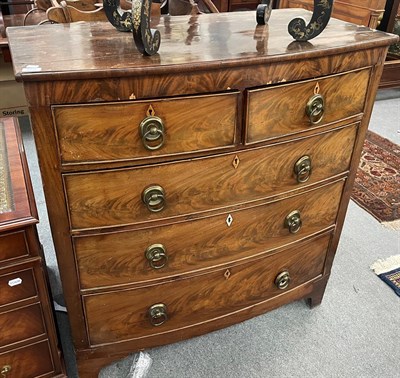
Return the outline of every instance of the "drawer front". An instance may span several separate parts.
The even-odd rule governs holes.
[[[51,374],[54,370],[48,341],[46,340],[41,342],[17,349],[12,350],[4,353],[0,353],[0,369],[4,369],[8,365],[9,370],[5,377],[8,378],[29,378],[46,376],[47,377],[54,376]]]
[[[44,335],[46,331],[43,319],[41,307],[39,303],[3,313],[0,313],[0,328],[1,330],[0,347],[2,347],[37,336]]]
[[[246,258],[289,244],[334,225],[344,183],[343,180],[333,184],[281,201],[189,222],[177,223],[166,226],[128,232],[118,232],[104,235],[76,237],[74,242],[81,285],[81,288],[86,289],[139,282],[164,278]],[[299,231],[291,233],[285,223],[285,219],[294,209],[299,211],[302,225]],[[227,220],[230,214],[232,222],[228,227]]]
[[[302,82],[248,91],[248,122],[246,142],[251,143],[298,133],[323,126],[328,123],[340,120],[363,112],[366,91],[369,83],[370,69],[365,69],[360,71]],[[318,97],[311,101],[316,92],[323,97],[323,112],[313,107],[318,105]],[[306,112],[307,104],[309,100],[313,115],[308,116]],[[319,118],[318,114],[323,115],[322,120],[317,122]]]
[[[175,163],[100,172],[64,175],[72,229],[82,229],[139,223],[164,218],[168,218],[232,206],[265,198],[323,180],[329,177],[348,170],[357,128],[355,124],[335,131],[301,139],[294,142],[278,144],[270,147],[259,148],[215,157]],[[310,156],[312,169],[309,180],[304,183],[299,183],[294,172],[295,165],[303,156]],[[162,211],[154,212],[158,207],[146,206],[142,198],[147,189],[156,187],[157,202],[163,206]]]
[[[190,327],[219,317],[228,315],[283,293],[322,274],[325,258],[330,236],[325,235],[305,244],[296,244],[287,250],[266,258],[254,260],[244,264],[223,269],[204,275],[137,289],[125,290],[85,296],[84,302],[87,318],[87,324],[91,345],[107,343],[144,337],[160,333],[169,332],[182,327]],[[287,289],[279,289],[274,282],[279,274],[286,271],[290,274],[290,283]],[[148,312],[154,304],[162,304],[168,319],[161,326],[155,326],[151,323],[157,323],[166,319],[162,311],[152,319]]]
[[[17,232],[13,232],[2,234],[0,236],[0,261],[5,261],[11,259],[27,256],[29,253],[26,237],[25,231],[19,231]]]
[[[9,304],[30,298],[37,296],[37,290],[34,275],[33,268],[30,269],[22,270],[12,273],[8,273],[3,275],[2,276],[0,272],[0,306]]]
[[[200,96],[159,100],[92,105],[66,106],[53,106],[53,112],[57,131],[62,163],[98,162],[116,160],[126,160],[207,150],[234,145],[237,114],[238,92],[215,95]],[[161,121],[150,117],[158,117]],[[154,111],[149,110],[150,105]]]

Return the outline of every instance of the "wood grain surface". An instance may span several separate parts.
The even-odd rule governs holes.
[[[302,10],[279,10],[273,12],[268,27],[255,27],[254,12],[175,17],[162,17],[158,26],[163,40],[159,54],[145,58],[136,51],[130,35],[116,32],[110,25],[84,23],[36,28],[34,37],[30,28],[8,29],[17,79],[24,81],[42,173],[46,198],[81,377],[94,377],[104,364],[138,350],[177,341],[230,325],[301,298],[308,299],[313,307],[321,302],[340,235],[355,173],[388,45],[396,41],[397,37],[333,19],[324,33],[308,43],[295,43],[287,33],[288,22],[298,16],[310,17],[310,13]],[[113,107],[161,100],[172,103],[176,97],[214,95],[228,91],[238,92],[233,146],[191,151],[195,147],[194,138],[185,152],[173,148],[170,155],[132,158],[126,150],[115,159],[108,146],[97,146],[98,156],[89,150],[91,161],[61,161],[68,151],[61,151],[53,109],[67,104],[83,110],[90,103]],[[324,81],[319,90],[329,88],[326,117],[321,128],[305,128],[298,135],[289,132],[304,121],[288,117],[297,104],[304,112],[304,101],[298,92],[284,94],[293,97],[293,102],[282,101],[287,109],[278,112],[275,105],[260,117],[254,110],[251,117],[261,123],[268,119],[284,118],[275,137],[265,142],[263,134],[252,146],[246,144],[247,94],[256,95],[259,89],[285,90],[299,81]],[[270,209],[279,219],[290,202],[304,212],[304,234],[294,235],[294,242],[280,232],[283,223],[257,210]],[[161,235],[171,257],[166,269],[157,277],[145,271],[144,249]],[[110,144],[116,140],[119,131],[112,118],[118,111],[100,121],[101,113],[92,111],[91,117],[97,120],[70,136],[78,139],[91,128],[89,138],[108,140],[106,122],[112,124]],[[153,184],[163,185],[166,195],[166,207],[158,214],[150,214],[140,200],[142,189]],[[169,321],[156,330],[148,324],[147,307],[162,301],[168,306]],[[294,177],[293,166],[305,154],[311,154],[313,169],[309,182],[300,185]],[[284,292],[275,290],[273,282],[280,271],[289,268],[293,275],[292,285]],[[238,235],[217,232],[224,217],[231,212]],[[65,112],[63,134],[74,129],[74,120]],[[94,260],[95,250],[110,262]],[[334,186],[338,192],[314,197],[317,192],[329,193]],[[228,261],[229,251],[230,247],[237,256]],[[273,129],[274,125],[260,128],[260,133]],[[203,112],[195,110],[198,119],[206,118]],[[184,230],[194,237],[184,237]]]
[[[301,82],[273,87],[264,89],[250,90],[247,95],[248,99],[248,121],[246,141],[250,143],[298,133],[303,131],[321,127],[328,123],[361,113],[363,109],[370,72],[369,68],[359,71]],[[313,125],[306,113],[306,106],[310,98],[317,93],[324,97],[324,114],[321,122]]]
[[[226,64],[219,66],[217,70],[208,70],[206,64],[203,70],[198,71],[197,66],[187,67],[186,71],[182,69],[177,72],[166,72],[162,75],[126,76],[115,78],[96,78],[84,80],[79,80],[78,78],[60,79],[56,81],[41,81],[38,74],[38,81],[29,81],[24,83],[27,95],[31,113],[40,106],[50,106],[55,104],[97,102],[130,100],[133,93],[137,99],[148,99],[173,96],[207,94],[224,91],[228,89],[243,91],[248,88],[261,87],[302,80],[340,73],[374,65],[380,59],[381,49],[377,48],[365,50],[351,50],[332,56],[321,56],[315,52],[316,56],[310,56],[305,62],[297,55],[307,47],[302,44],[293,44],[288,47],[290,54],[299,58],[295,61],[283,59],[269,64],[258,63],[250,66],[241,67],[246,60],[239,61],[237,66]]]
[[[27,243],[25,230],[21,231],[12,232],[4,233],[0,234],[0,261],[4,261],[21,257],[29,255],[29,249]]]
[[[42,247],[39,241],[36,226],[38,219],[28,168],[23,146],[21,133],[16,118],[5,118],[0,121],[0,125],[5,133],[5,143],[1,147],[8,157],[2,161],[9,174],[12,192],[13,205],[11,211],[0,214],[0,369],[5,365],[11,365],[11,370],[6,377],[18,377],[65,378],[54,320],[52,305],[50,301],[48,279],[44,269],[45,264]]]
[[[18,271],[16,268],[15,272],[4,274],[0,271],[0,306],[7,305],[26,299],[31,298],[37,296],[37,290],[34,275],[33,269],[22,270]],[[20,284],[12,286],[8,283],[13,280],[21,280]]]
[[[198,271],[252,257],[295,242],[334,226],[344,182],[344,180],[281,201],[190,222],[177,223],[167,226],[128,232],[119,232],[108,234],[75,238],[74,242],[81,284],[82,289],[106,287],[112,285],[131,284],[156,280]],[[166,266],[160,269],[153,269],[145,257],[146,248],[154,244],[161,244],[165,247],[168,258]],[[302,227],[298,233],[292,235],[284,225],[286,216],[293,210],[300,210]],[[226,222],[230,213],[233,220],[229,228]]]
[[[57,130],[61,157],[63,163],[134,159],[138,157],[149,157],[157,155],[171,155],[181,153],[215,149],[219,147],[234,146],[235,139],[238,99],[238,93],[226,93],[224,94],[167,99],[157,99],[146,101],[94,105],[62,106],[53,107],[53,111]],[[164,146],[154,151],[150,151],[144,147],[140,130],[140,124],[146,118],[150,105],[154,116],[161,118],[165,129]],[[159,144],[161,139],[148,143],[152,146]]]
[[[330,237],[326,235],[301,246],[297,246],[269,257],[256,260],[243,264],[185,280],[176,280],[164,283],[151,289],[145,287],[141,289],[119,291],[96,295],[84,296],[84,302],[91,345],[106,343],[144,337],[153,334],[159,334],[172,331],[176,328],[188,327],[203,323],[218,317],[225,316],[284,292],[276,287],[274,282],[277,275],[283,271],[289,271],[291,278],[290,289],[321,275]],[[153,327],[147,315],[148,308],[157,303],[162,303],[166,305],[169,319],[160,327]],[[228,270],[229,278],[225,277]],[[113,312],[105,310],[112,308]]]
[[[184,16],[168,17],[161,17],[160,24],[155,26],[160,32],[162,41],[159,54],[149,57],[143,57],[136,49],[129,34],[118,32],[108,23],[80,23],[62,24],[40,27],[9,28],[7,32],[16,76],[25,80],[75,78],[82,78],[121,77],[189,71],[220,70],[222,61],[226,66],[239,66],[243,67],[256,64],[269,64],[276,61],[306,59],[313,57],[334,55],[348,51],[350,46],[355,49],[377,48],[397,39],[386,34],[333,19],[330,20],[329,27],[314,41],[299,46],[287,32],[287,26],[292,19],[299,16],[309,18],[311,13],[301,9],[273,10],[268,26],[257,27],[253,11],[212,14],[203,14],[193,17]],[[190,26],[192,22],[202,25],[194,30]]]
[[[38,303],[33,305],[28,306],[2,313],[0,313],[0,327],[2,336],[0,340],[0,348],[11,344],[47,334],[46,333],[46,329],[44,323],[41,306]]]
[[[64,176],[72,229],[80,229],[131,224],[184,215],[231,206],[262,199],[279,193],[283,193],[319,181],[346,171],[348,169],[357,129],[356,124],[338,130],[288,143],[205,159],[200,159],[177,163],[82,174],[69,174]],[[165,192],[165,208],[157,213],[151,213],[144,204],[141,197],[143,190],[155,184],[162,186]],[[313,169],[310,180],[305,184],[298,184],[294,174],[294,166],[297,160],[305,155],[311,155]],[[239,162],[238,168],[234,169],[233,162],[237,155]]]
[[[45,378],[50,377],[55,377],[54,370],[50,353],[49,344],[47,340],[45,340],[31,345],[11,350],[4,353],[0,353],[0,366],[10,365],[12,370],[10,372],[7,376],[11,378],[24,377],[41,377]]]

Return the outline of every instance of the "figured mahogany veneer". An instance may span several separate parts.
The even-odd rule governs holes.
[[[181,340],[231,325],[296,300],[307,299],[312,307],[321,303],[335,254],[387,48],[396,37],[332,19],[324,32],[310,43],[294,43],[286,30],[293,17],[311,15],[303,10],[273,10],[268,26],[257,26],[253,12],[160,18],[158,28],[163,42],[158,55],[143,57],[133,46],[131,36],[115,31],[111,25],[83,23],[36,28],[34,42],[29,28],[8,30],[16,78],[24,82],[39,156],[49,214],[81,377],[95,377],[103,366],[134,351]],[[143,118],[157,116],[165,123],[164,143],[155,150],[147,150],[140,133]],[[156,126],[153,131],[156,146],[162,139]]]
[[[0,340],[0,347],[13,344],[21,340],[34,338],[45,334],[46,330],[40,304],[36,302],[36,304],[23,307],[5,312],[0,314],[0,327],[2,330],[2,337]]]
[[[48,286],[43,254],[36,230],[37,214],[19,128],[15,120],[11,118],[2,118],[0,122],[0,179],[2,183],[0,221],[0,370],[5,378],[46,377],[65,377],[63,365],[61,361]]]
[[[255,259],[241,265],[228,265],[222,269],[213,272],[182,280],[166,281],[155,288],[143,287],[138,289],[117,291],[84,296],[84,304],[87,316],[89,335],[91,345],[136,339],[160,333],[173,332],[181,327],[192,327],[214,319],[234,313],[266,300],[282,292],[274,283],[277,272],[288,270],[291,274],[291,288],[296,287],[321,275],[330,238],[330,233],[305,244],[299,244],[295,250],[291,248],[264,259]],[[161,302],[166,305],[170,321],[166,322],[164,327],[153,327],[144,314],[153,304]],[[130,307],[135,307],[134,313],[126,309]],[[111,309],[114,311],[103,311],[104,308]]]
[[[29,256],[29,247],[28,247],[26,231],[24,230],[19,230],[21,231],[5,233],[0,234],[0,260],[3,261],[14,259],[20,257]]]
[[[37,291],[36,284],[34,276],[33,269],[21,270],[17,269],[11,273],[5,274],[1,274],[0,270],[0,306],[11,304],[27,299],[37,296]],[[15,282],[15,285],[12,283]]]
[[[50,378],[55,376],[50,346],[48,340],[43,341],[18,348],[12,349],[4,353],[0,353],[0,367],[7,366],[11,366],[11,370],[6,376],[7,378],[32,377]]]
[[[216,149],[235,145],[238,93],[224,94],[178,98],[119,103],[70,106],[55,106],[53,109],[62,159],[63,163],[103,161],[112,160],[130,160],[157,155],[168,156],[188,152]],[[139,128],[133,127],[141,123],[147,116],[151,105],[151,113],[160,118],[163,122],[165,130],[164,145],[160,149],[149,151],[143,144]],[[155,140],[155,145],[160,142]]]
[[[304,200],[304,195],[298,195],[264,205],[257,206],[190,222],[176,223],[161,227],[91,236],[77,237],[74,241],[82,288],[97,288],[107,286],[137,283],[190,273],[194,270],[203,270],[212,265],[220,265],[258,255],[316,234],[329,228],[335,224],[339,201],[343,188],[344,180],[315,189]],[[164,244],[168,258],[168,264],[161,269],[153,269],[143,255],[146,248],[155,242]],[[292,235],[284,225],[284,218],[295,209],[299,209],[303,224],[301,232]],[[226,220],[229,215],[233,217],[232,225],[227,229]],[[98,258],[98,250],[102,250],[102,259]]]
[[[291,135],[315,128],[320,128],[332,122],[362,113],[370,74],[370,69],[364,69],[345,74],[330,76],[330,77],[291,84],[252,90],[248,90],[248,124],[246,142],[251,143],[272,139],[285,135]],[[310,125],[310,120],[304,110],[310,98],[317,93],[324,97],[326,110],[322,119],[318,124]]]
[[[71,229],[76,230],[90,228],[142,223],[159,219],[171,218],[238,205],[263,199],[322,181],[348,170],[357,130],[356,124],[331,132],[326,132],[319,135],[281,144],[204,159],[199,159],[175,163],[140,167],[136,168],[86,173],[68,174],[64,176],[67,201],[71,222]],[[144,189],[155,184],[160,185],[165,191],[165,207],[161,212],[151,213],[143,203],[141,195]],[[312,174],[307,182],[299,184],[294,173],[294,165],[303,155],[310,155],[312,159]],[[234,169],[235,158],[238,158],[238,167]],[[336,149],[340,142],[341,150]]]

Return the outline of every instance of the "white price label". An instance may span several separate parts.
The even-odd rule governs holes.
[[[12,287],[19,285],[22,283],[22,279],[20,278],[17,278],[10,280],[8,283],[9,286]]]

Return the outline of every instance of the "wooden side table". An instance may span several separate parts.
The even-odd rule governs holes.
[[[65,377],[52,310],[42,248],[37,235],[36,225],[38,218],[30,179],[19,129],[15,118],[0,118],[0,308],[0,376],[10,378],[41,377]]]

